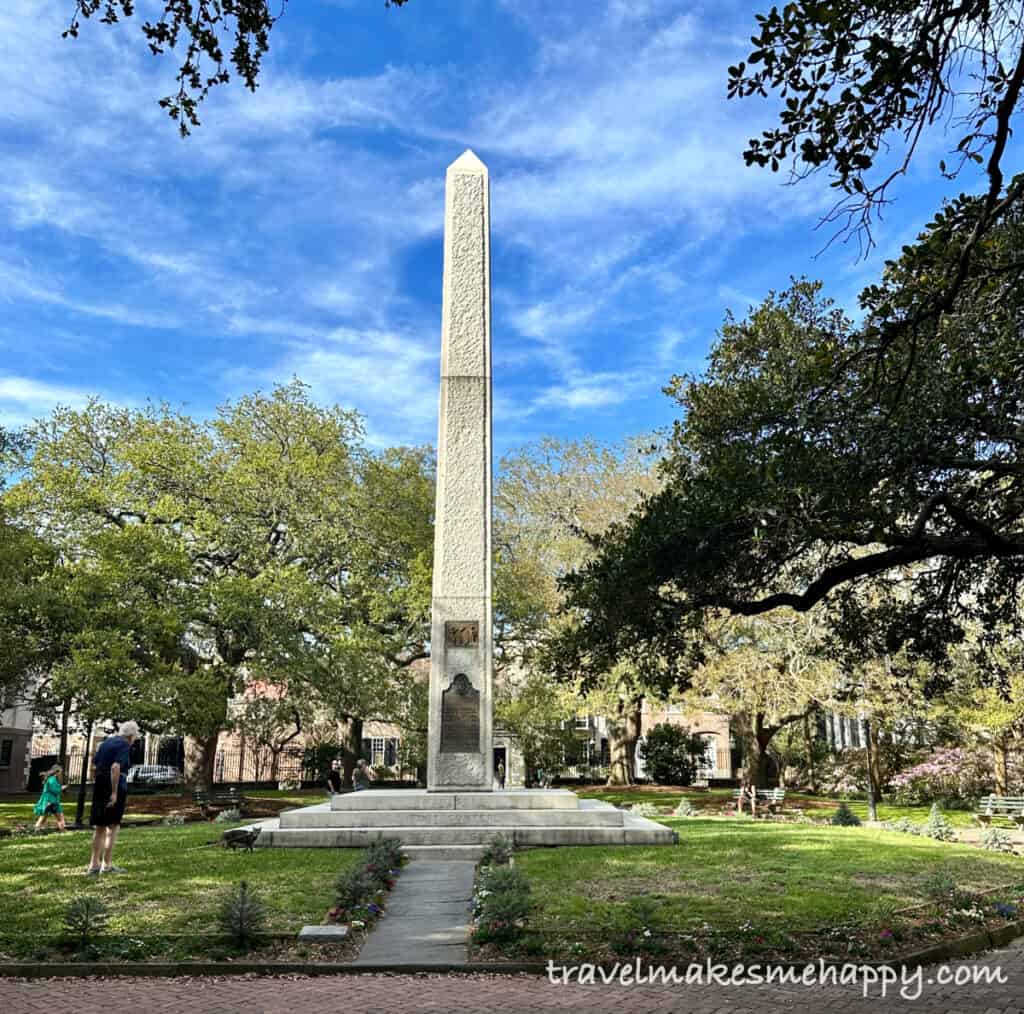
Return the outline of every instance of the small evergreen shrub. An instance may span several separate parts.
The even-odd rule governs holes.
[[[673,816],[684,818],[697,816],[699,812],[687,798],[683,797],[673,812]]]
[[[503,834],[498,834],[486,848],[480,860],[481,866],[506,866],[510,863],[514,850],[514,842]]]
[[[176,811],[165,816],[162,822],[164,826],[182,826],[185,822],[184,816]]]
[[[474,900],[474,908],[477,918],[476,939],[480,942],[508,942],[517,939],[523,932],[530,905],[529,885],[523,873],[517,867],[492,865],[481,868]]]
[[[942,813],[937,803],[933,803],[928,818],[921,832],[924,836],[937,840],[946,842],[955,841],[957,837],[953,827]]]
[[[1006,830],[989,825],[984,829],[980,841],[982,848],[991,851],[1010,853],[1014,853],[1014,846],[1012,837]]]
[[[847,803],[843,800],[839,805],[829,822],[834,826],[853,827],[861,826],[861,821],[850,809]]]
[[[72,899],[65,912],[63,926],[67,935],[78,943],[83,948],[104,931],[108,916],[107,906],[98,898],[92,895],[80,895]]]
[[[242,820],[242,815],[240,810],[236,808],[230,808],[220,811],[214,818],[216,823],[225,823],[236,822]]]
[[[903,833],[916,835],[921,833],[921,826],[911,820],[907,817],[901,817],[894,821],[888,822],[884,825],[885,829]]]
[[[247,882],[243,880],[223,898],[218,914],[218,925],[222,932],[231,938],[235,944],[245,948],[251,946],[264,930],[267,919],[265,907],[258,897],[251,891]]]

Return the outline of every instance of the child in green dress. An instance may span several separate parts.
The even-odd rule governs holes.
[[[61,801],[62,786],[60,780],[62,769],[60,765],[54,765],[46,774],[40,798],[34,808],[34,812],[38,819],[35,825],[35,830],[41,830],[50,814],[55,814],[59,831],[65,831],[65,821]]]

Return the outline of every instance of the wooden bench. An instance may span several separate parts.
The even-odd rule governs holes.
[[[204,817],[208,817],[211,810],[237,809],[241,810],[247,801],[245,797],[241,795],[235,787],[229,787],[224,789],[207,790],[197,790],[193,792],[193,801],[200,809]]]
[[[1024,796],[1012,797],[1005,797],[990,795],[979,800],[979,806],[974,815],[978,822],[984,825],[990,824],[994,818],[1001,817],[1013,822],[1019,830],[1024,830]]]
[[[768,812],[773,814],[778,812],[782,807],[785,799],[786,789],[776,788],[774,789],[756,789],[756,795],[758,804],[763,805]],[[743,789],[735,789],[733,792],[733,798],[739,803]]]

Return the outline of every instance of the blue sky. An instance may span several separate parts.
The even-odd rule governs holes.
[[[114,28],[86,22],[77,41],[60,39],[72,0],[4,0],[0,14],[0,422],[17,425],[94,394],[125,405],[163,399],[204,416],[223,400],[299,376],[320,400],[361,409],[376,445],[436,440],[444,170],[466,148],[471,146],[491,170],[495,442],[499,453],[547,434],[613,440],[667,424],[677,413],[660,389],[673,373],[699,370],[727,306],[741,312],[794,275],[818,276],[845,306],[926,219],[945,191],[932,158],[920,159],[876,235],[879,248],[864,262],[853,245],[838,244],[816,258],[829,234],[815,227],[830,198],[824,179],[786,188],[780,176],[743,166],[744,140],[771,123],[770,102],[725,100],[726,67],[746,55],[759,3],[694,4],[669,0],[413,0],[403,9],[386,9],[382,0],[292,0],[271,38],[271,51],[255,96],[236,82],[215,91],[202,112],[203,125],[183,142],[155,101],[173,89],[174,58],[151,58],[134,18]]]

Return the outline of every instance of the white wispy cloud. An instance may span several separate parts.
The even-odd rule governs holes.
[[[470,57],[387,57],[365,71],[312,69],[301,50],[325,45],[298,5],[276,27],[258,91],[251,95],[238,81],[212,92],[194,136],[182,143],[154,99],[174,90],[174,57],[151,58],[138,23],[162,3],[143,0],[139,16],[112,27],[89,22],[76,42],[60,39],[68,11],[45,0],[6,0],[0,8],[0,224],[7,242],[0,268],[0,300],[45,339],[81,320],[138,329],[147,341],[173,348],[197,335],[211,350],[203,363],[173,357],[163,382],[172,401],[200,375],[214,398],[298,375],[322,398],[363,409],[376,440],[435,439],[444,167],[471,145],[491,165],[494,284],[496,389],[499,417],[536,431],[569,414],[585,423],[632,399],[654,398],[670,372],[697,363],[708,337],[706,314],[719,314],[726,291],[756,289],[746,276],[724,281],[720,274],[737,249],[751,248],[741,271],[757,268],[756,243],[799,222],[812,224],[823,204],[816,188],[782,189],[775,177],[745,168],[740,153],[764,110],[724,101],[725,69],[745,42],[735,20],[678,0],[615,0],[578,6],[539,0],[502,0],[497,12],[529,45],[501,74]],[[478,7],[453,1],[444,12],[472,32]],[[331,17],[356,18],[361,5],[337,0]],[[433,258],[437,284],[428,287],[418,275]],[[396,12],[396,32],[411,23]]]
[[[0,374],[0,423],[11,428],[19,428],[47,415],[57,406],[81,408],[87,404],[91,393],[73,386],[41,382],[29,377]]]

